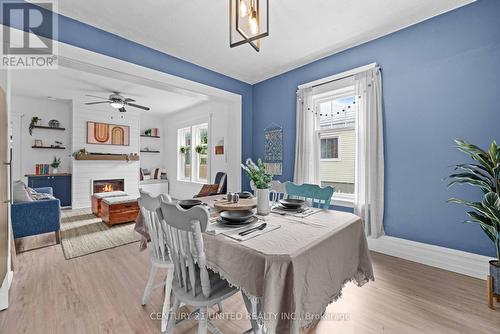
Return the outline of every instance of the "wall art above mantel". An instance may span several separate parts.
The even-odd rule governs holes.
[[[87,143],[90,144],[112,145],[125,146],[130,146],[130,126],[95,122],[89,121],[87,123]]]

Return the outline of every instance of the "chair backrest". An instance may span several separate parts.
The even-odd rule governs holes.
[[[316,204],[321,207],[328,209],[330,205],[331,200],[334,190],[332,186],[323,187],[313,184],[304,184],[298,185],[291,182],[286,182],[285,187],[288,198],[300,198],[309,201],[312,205]]]
[[[191,287],[193,296],[200,292],[196,287],[198,282],[201,287],[201,293],[207,298],[210,297],[211,288],[208,273],[206,266],[206,259],[203,246],[202,232],[205,231],[209,220],[209,211],[203,206],[196,206],[187,210],[183,209],[175,203],[161,202],[162,224],[167,236],[167,242],[175,272],[174,278],[179,286],[184,288],[187,293],[189,287]]]
[[[169,196],[160,195],[156,197],[152,197],[149,193],[140,190],[140,197],[138,201],[143,221],[151,240],[151,247],[150,247],[152,256],[161,261],[165,261],[169,259],[168,254],[168,250],[166,246],[166,238],[161,223],[161,217],[160,204],[162,201],[171,201]]]
[[[215,178],[214,183],[220,185],[218,193],[225,194],[227,193],[227,174],[224,172],[217,172]]]
[[[285,186],[284,184],[277,180],[272,180],[270,189],[271,191],[271,201],[276,202],[286,197],[286,193]]]

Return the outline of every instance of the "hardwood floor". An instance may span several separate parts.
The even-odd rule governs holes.
[[[139,252],[137,242],[112,249],[65,261],[60,244],[19,253],[17,259],[18,267],[10,293],[10,308],[0,313],[0,333],[121,333],[159,333],[160,321],[151,319],[150,315],[161,311],[163,297],[161,289],[153,292],[149,303],[143,308],[140,303],[149,268],[147,252]],[[372,252],[376,281],[359,288],[352,284],[346,286],[341,299],[328,307],[326,315],[331,319],[322,321],[310,334],[350,333],[500,333],[500,303],[495,311],[488,309],[484,281]],[[244,320],[213,320],[224,333],[241,333],[251,327],[249,321]],[[225,302],[225,314],[245,312],[241,295],[236,295]],[[55,243],[54,234],[20,241],[19,249],[33,248],[34,244]],[[174,333],[196,333],[196,320],[185,321]]]

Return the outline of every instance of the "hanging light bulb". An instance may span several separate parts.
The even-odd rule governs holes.
[[[249,17],[250,30],[253,35],[255,35],[258,33],[259,29],[257,18],[257,13],[254,7],[253,6]]]
[[[247,16],[248,14],[249,16],[249,9],[246,0],[239,0],[239,13],[242,18]]]

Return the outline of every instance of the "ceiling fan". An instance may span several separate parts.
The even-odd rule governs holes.
[[[121,112],[126,112],[125,106],[135,107],[147,111],[151,108],[147,107],[133,103],[135,100],[130,98],[126,98],[117,92],[113,92],[108,98],[105,98],[97,96],[86,94],[86,96],[97,98],[104,100],[105,101],[89,102],[84,104],[88,105],[92,105],[97,104],[108,103],[112,107],[119,110]]]

